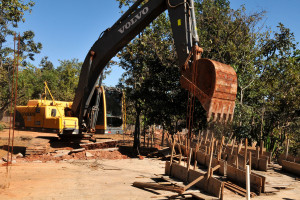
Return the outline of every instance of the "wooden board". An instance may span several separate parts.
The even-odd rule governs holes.
[[[173,163],[171,167],[171,176],[176,178],[184,182],[188,181],[187,180],[188,175],[188,171],[186,167],[183,166],[176,163]]]
[[[282,169],[289,172],[297,175],[300,176],[300,164],[297,163],[284,160],[282,160]]]
[[[197,162],[201,165],[205,166],[206,161],[206,157],[205,153],[204,153],[200,151],[198,151],[197,154]]]
[[[227,165],[227,178],[233,182],[243,187],[246,185],[246,172],[236,168],[230,165]],[[250,173],[250,185],[251,191],[257,192],[259,195],[262,191],[262,178],[252,173],[251,175]]]
[[[168,161],[166,161],[165,166],[165,174],[169,176],[170,174],[170,162]]]
[[[209,194],[214,196],[218,198],[222,198],[222,191],[224,187],[223,186],[223,182],[218,180],[215,178],[211,177],[207,179],[207,177],[205,177],[197,183],[196,182],[195,186],[203,190]],[[201,176],[203,176],[206,174],[193,170],[189,170],[188,177],[188,182],[191,182]]]

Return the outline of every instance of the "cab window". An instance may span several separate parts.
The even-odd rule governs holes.
[[[56,109],[52,109],[51,111],[51,115],[52,117],[56,117]]]

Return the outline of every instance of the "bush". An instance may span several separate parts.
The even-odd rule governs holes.
[[[5,125],[4,124],[0,124],[0,131],[2,131],[5,127]]]

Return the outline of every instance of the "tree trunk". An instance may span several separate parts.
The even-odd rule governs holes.
[[[164,142],[164,133],[165,135],[164,125],[163,127],[162,134],[162,138],[161,145],[163,148]]]
[[[133,147],[137,154],[139,152],[140,144],[140,115],[141,111],[140,108],[136,107],[136,121],[135,126],[134,139],[134,143]]]

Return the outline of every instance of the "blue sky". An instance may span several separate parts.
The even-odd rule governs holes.
[[[26,14],[26,22],[20,25],[20,31],[29,30],[33,30],[36,36],[35,39],[43,44],[43,48],[42,53],[36,56],[36,61],[32,62],[36,67],[43,56],[48,56],[49,60],[53,62],[55,66],[59,65],[58,60],[77,58],[81,61],[83,61],[92,44],[96,41],[102,31],[111,26],[121,15],[118,3],[114,0],[35,0],[36,4],[33,9],[31,14]],[[299,10],[300,4],[300,0],[230,0],[232,8],[237,9],[241,4],[245,4],[246,9],[249,14],[258,11],[267,10],[266,18],[264,20],[264,25],[269,27],[273,30],[276,30],[276,27],[280,21],[295,34],[296,41],[298,42],[300,37],[300,25],[299,27],[300,14]],[[104,82],[107,85],[113,86],[118,83],[118,80],[124,71],[115,65],[112,72]]]

